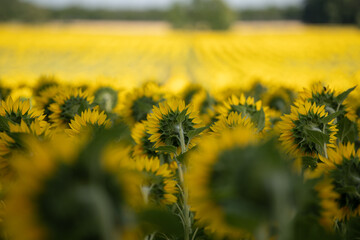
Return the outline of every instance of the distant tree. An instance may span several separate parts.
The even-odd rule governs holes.
[[[169,19],[174,28],[180,28],[189,27],[194,28],[209,28],[215,30],[224,30],[229,29],[236,18],[235,15],[223,0],[192,0],[190,4],[185,4],[175,3],[172,7],[169,12]]]
[[[353,24],[360,23],[360,0],[305,0],[304,5],[302,16],[302,20],[307,23],[326,23],[349,24]]]
[[[0,21],[18,20],[20,21],[31,22],[35,22],[47,20],[49,16],[49,12],[47,10],[29,3],[23,2],[16,0],[0,0]]]

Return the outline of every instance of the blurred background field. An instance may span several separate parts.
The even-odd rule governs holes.
[[[166,23],[79,21],[68,24],[58,22],[39,25],[23,25],[18,23],[0,24],[0,76],[4,81],[14,83],[33,83],[40,75],[52,75],[63,81],[89,82],[104,81],[116,81],[123,87],[133,87],[146,80],[154,80],[177,89],[188,82],[200,83],[208,88],[219,88],[231,85],[241,86],[254,80],[260,80],[267,83],[302,86],[306,85],[310,81],[320,80],[331,83],[349,86],[360,81],[360,30],[354,27],[306,26],[296,22],[288,23],[281,22],[273,23],[239,23],[227,32],[172,30]]]
[[[260,80],[266,83],[303,86],[310,82],[321,80],[338,85],[352,86],[360,80],[360,30],[356,26],[360,17],[359,1],[316,0],[296,1],[228,1],[214,0],[133,2],[127,1],[23,1],[1,0],[0,23],[0,79],[13,84],[31,84],[42,75],[54,76],[60,80],[80,83],[102,81],[117,82],[120,86],[133,87],[147,80],[154,80],[177,90],[189,82],[200,83],[210,90],[234,85],[241,86]],[[308,23],[325,23],[328,25],[308,25]]]

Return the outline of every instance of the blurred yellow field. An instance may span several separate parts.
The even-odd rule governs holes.
[[[238,25],[230,32],[223,33],[197,32],[177,32],[168,29],[166,25],[158,24],[131,24],[111,23],[105,24],[100,22],[96,24],[81,23],[69,24],[55,24],[32,26],[9,24],[0,25],[0,78],[8,83],[33,83],[41,74],[52,75],[63,81],[92,82],[109,80],[118,82],[120,86],[133,87],[149,79],[168,84],[172,88],[177,89],[188,82],[198,82],[210,89],[217,89],[227,86],[242,86],[259,79],[266,83],[298,86],[302,87],[315,80],[320,80],[336,86],[351,86],[360,81],[360,30],[350,27],[307,27],[295,24],[289,26],[280,24],[276,25],[252,24]]]

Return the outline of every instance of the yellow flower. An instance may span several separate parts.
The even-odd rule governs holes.
[[[217,112],[222,116],[226,117],[232,112],[241,113],[243,117],[250,118],[254,125],[258,130],[260,132],[268,130],[270,125],[268,107],[262,106],[262,102],[260,100],[255,102],[254,98],[250,97],[246,98],[244,94],[241,94],[240,98],[234,95],[231,97],[217,108]]]
[[[92,110],[88,109],[84,111],[79,115],[75,115],[74,119],[72,120],[71,121],[69,125],[70,129],[65,129],[65,132],[70,136],[77,136],[83,132],[87,132],[89,130],[96,128],[106,128],[110,127],[111,123],[109,119],[107,119],[107,115],[103,112],[100,113],[98,110]]]
[[[150,135],[146,130],[146,125],[147,125],[146,121],[142,121],[144,122],[136,123],[131,132],[132,139],[136,142],[134,143],[136,143],[134,147],[133,152],[134,157],[138,156],[139,158],[140,156],[157,157],[158,153],[154,150],[154,143],[149,140]]]
[[[26,124],[30,125],[30,123],[36,119],[40,121],[44,120],[44,115],[42,114],[42,110],[34,109],[36,108],[31,108],[30,101],[31,100],[20,100],[20,98],[19,98],[14,101],[13,101],[12,97],[9,96],[5,101],[3,100],[1,101],[0,112],[0,116],[2,116],[14,123],[20,124],[22,119]],[[5,129],[1,129],[2,132]]]
[[[190,153],[189,158],[189,171],[186,177],[186,183],[189,189],[189,204],[195,213],[195,219],[209,231],[213,233],[220,238],[239,239],[251,239],[251,234],[237,226],[233,225],[227,221],[227,210],[225,210],[226,204],[220,200],[214,199],[214,181],[229,171],[224,170],[226,167],[233,168],[235,167],[224,162],[225,158],[231,160],[242,161],[242,154],[231,152],[241,149],[245,150],[246,147],[255,144],[258,140],[252,129],[240,127],[234,130],[226,129],[220,137],[209,137],[203,140],[196,151]],[[217,165],[222,166],[223,171],[218,175],[214,172]],[[230,186],[237,183],[227,182]],[[230,153],[232,157],[228,157]]]
[[[143,121],[141,120],[146,120],[148,114],[151,113],[153,107],[158,105],[162,99],[163,95],[158,86],[154,82],[150,82],[145,84],[141,87],[128,94],[123,100],[124,105],[122,109],[122,113],[127,123],[131,126],[138,122]]]
[[[161,204],[170,205],[177,202],[176,194],[178,191],[177,186],[177,182],[175,179],[173,171],[170,169],[168,164],[160,164],[160,160],[157,158],[149,158],[144,156],[142,157],[137,157],[133,160],[132,164],[132,168],[142,173],[142,178],[143,180],[140,187],[141,187],[142,192],[145,203],[152,202],[156,204]]]
[[[215,118],[215,106],[217,105],[218,101],[205,90],[201,89],[196,93],[192,96],[191,103],[193,105],[195,110],[199,112],[200,116],[200,117],[204,123],[205,124],[210,124]]]
[[[167,146],[173,146],[177,148],[177,153],[183,152],[193,147],[196,143],[197,136],[189,138],[189,132],[201,127],[201,122],[198,118],[198,113],[194,111],[192,106],[190,105],[185,106],[185,101],[173,98],[165,102],[160,103],[158,107],[154,106],[151,114],[149,114],[147,121],[147,131],[150,135],[149,140],[155,143],[154,147]]]
[[[54,100],[57,95],[63,91],[63,87],[55,86],[51,86],[39,92],[39,95],[34,97],[35,99],[36,105],[39,109],[43,109],[44,110],[45,118],[46,121],[49,121],[49,117],[51,114],[52,113],[49,108],[51,104],[55,102],[55,100]]]
[[[299,107],[291,106],[291,113],[283,116],[278,124],[281,134],[279,138],[286,151],[298,157],[307,156],[315,157],[319,154],[324,155],[329,148],[334,148],[336,143],[336,137],[337,129],[335,124],[334,126],[334,119],[326,123],[321,121],[329,114],[325,110],[325,105],[318,106],[307,101],[297,105]],[[320,146],[318,141],[314,141],[313,131],[317,131],[324,139],[324,145]]]
[[[333,225],[335,221],[341,221],[346,220],[353,216],[360,216],[360,196],[358,179],[360,178],[360,151],[355,151],[355,145],[350,143],[346,145],[341,144],[335,149],[329,149],[327,158],[321,156],[320,159],[322,162],[318,164],[318,167],[313,174],[313,177],[321,174],[325,175],[324,180],[321,181],[316,188],[318,190],[321,201],[321,205],[323,209],[322,216],[322,223],[330,228]]]
[[[49,118],[53,122],[55,127],[68,127],[68,125],[75,116],[80,114],[84,111],[92,107],[92,104],[94,97],[89,95],[88,91],[83,91],[80,89],[64,89],[64,92],[59,93],[54,99],[55,103],[50,104],[49,110],[52,112]]]
[[[231,112],[227,117],[225,116],[220,116],[219,120],[213,124],[210,128],[212,132],[210,132],[210,134],[215,135],[221,135],[222,132],[228,129],[232,129],[240,127],[240,128],[244,127],[249,128],[254,128],[254,124],[252,123],[250,118],[242,117],[242,116],[241,112],[240,114],[236,112]]]
[[[82,148],[78,143],[67,138],[59,137],[48,143],[41,143],[29,138],[25,141],[30,145],[31,154],[21,154],[14,156],[13,162],[18,174],[17,180],[9,190],[6,201],[7,205],[6,230],[14,240],[20,239],[27,240],[58,239],[88,239],[94,237],[100,239],[105,238],[104,234],[114,239],[135,239],[136,232],[131,220],[134,216],[129,204],[133,196],[128,190],[134,182],[132,178],[128,179],[129,170],[119,168],[113,159],[109,159],[104,156],[94,156],[90,159],[86,157],[82,151],[89,151],[89,147]],[[66,225],[66,231],[63,230]]]
[[[346,100],[339,105],[336,98],[342,93],[337,91],[327,86],[320,82],[317,82],[312,85],[311,89],[304,89],[299,95],[299,99],[293,104],[298,105],[305,101],[308,101],[312,103],[316,103],[318,105],[325,105],[325,111],[330,114],[337,111],[343,111],[345,112],[342,116],[348,117],[347,118],[352,121],[355,121],[356,115],[354,111],[350,106],[350,103]]]

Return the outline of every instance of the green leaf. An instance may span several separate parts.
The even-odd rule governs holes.
[[[193,130],[190,131],[186,134],[189,139],[191,139],[196,136],[203,132],[205,130],[209,128],[209,126],[204,126],[206,127],[197,128]]]
[[[324,144],[327,144],[329,140],[329,136],[321,131],[321,130],[317,128],[313,128],[307,127],[309,128],[305,128],[305,131],[307,135],[309,138],[309,140],[316,144],[318,148],[317,148],[318,150],[323,148]]]
[[[356,87],[356,86],[353,87],[340,94],[336,97],[338,104],[342,104],[343,102],[347,97]]]
[[[9,130],[9,125],[8,123],[9,121],[6,117],[0,116],[0,131],[4,131],[8,132],[10,129]]]
[[[259,132],[262,131],[265,126],[265,114],[263,110],[261,109],[262,110],[257,112],[252,115],[252,120],[255,124]]]
[[[157,151],[163,152],[166,153],[172,153],[176,154],[177,152],[177,148],[174,146],[161,146],[157,148],[154,149]]]
[[[338,111],[336,112],[335,112],[331,114],[330,114],[324,118],[320,120],[320,122],[325,124],[328,123],[339,116],[339,115],[343,113],[343,111]]]
[[[183,227],[180,221],[180,218],[170,211],[165,209],[149,208],[150,209],[145,209],[139,212],[139,218],[140,222],[144,229],[147,234],[152,234],[150,233],[157,232],[162,233],[169,236],[172,235],[181,237],[183,232]]]
[[[355,142],[355,141],[357,137],[357,128],[356,123],[355,123],[351,121],[347,118],[346,117],[342,119],[337,123],[338,129],[337,136],[339,141],[344,144],[348,142]]]

